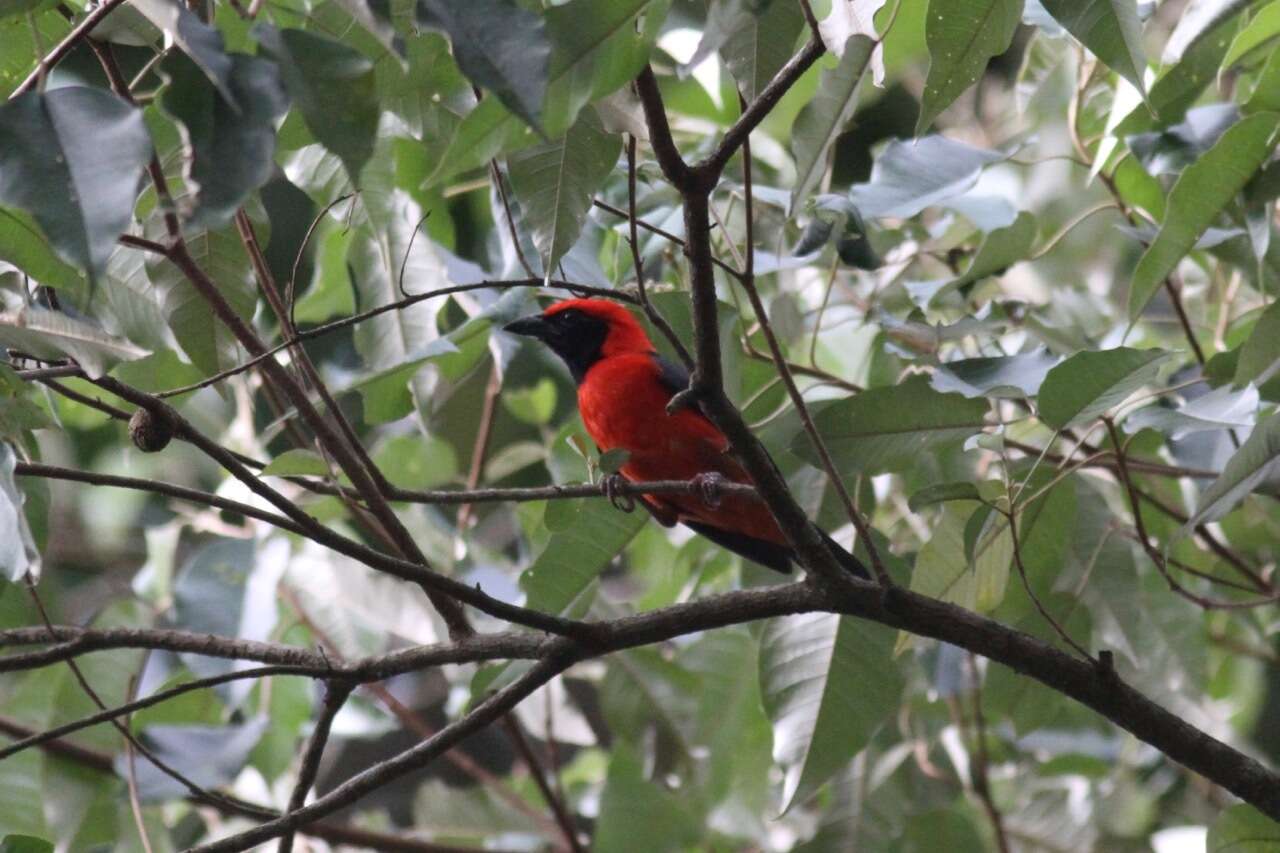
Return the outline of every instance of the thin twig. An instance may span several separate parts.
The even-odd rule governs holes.
[[[302,759],[293,790],[284,814],[286,816],[300,809],[305,803],[307,794],[316,779],[334,719],[345,704],[354,686],[353,682],[331,679],[324,682],[324,700]],[[276,853],[292,853],[295,831],[291,830],[281,835]]]

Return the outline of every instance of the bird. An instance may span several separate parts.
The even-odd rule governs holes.
[[[722,547],[760,565],[787,574],[799,560],[768,508],[753,495],[736,492],[718,494],[718,482],[756,485],[732,452],[728,438],[701,412],[687,406],[668,413],[668,402],[689,384],[688,370],[658,354],[642,324],[623,305],[602,298],[575,298],[554,302],[542,312],[505,324],[504,331],[540,341],[563,360],[577,386],[577,401],[583,424],[601,453],[622,449],[626,456],[616,475],[629,482],[681,480],[698,482],[697,493],[638,496],[645,508],[662,526],[684,525]],[[823,537],[832,555],[845,569],[862,578],[871,578],[863,563],[824,533]]]

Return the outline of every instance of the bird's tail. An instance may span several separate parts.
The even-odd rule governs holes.
[[[850,552],[846,550],[830,536],[823,532],[822,534],[831,554],[842,567],[854,575],[866,580],[871,580],[872,576],[865,564]]]

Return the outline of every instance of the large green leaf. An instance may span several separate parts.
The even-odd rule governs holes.
[[[542,258],[544,270],[554,270],[562,257],[578,239],[595,195],[614,169],[621,149],[621,139],[603,129],[593,109],[583,110],[574,126],[560,140],[524,149],[511,156],[508,161],[512,186],[519,201],[524,218]]]
[[[853,35],[844,46],[844,52],[838,64],[821,75],[817,93],[798,115],[791,135],[791,145],[796,164],[796,181],[791,198],[791,211],[795,211],[800,203],[819,182],[827,170],[829,153],[836,138],[844,129],[857,105],[859,84],[868,65],[874,45],[865,35]]]
[[[233,53],[227,79],[234,101],[218,94],[191,61],[180,54],[171,54],[159,69],[169,80],[160,103],[168,113],[183,124],[190,150],[187,160],[187,187],[194,192],[194,208],[187,214],[191,226],[218,228],[227,225],[248,196],[269,181],[275,169],[276,122],[287,110],[287,100],[277,65],[264,59]]]
[[[784,811],[809,798],[870,741],[877,728],[896,712],[905,680],[892,659],[892,633],[886,628],[846,616],[816,613],[770,619],[762,633],[759,665],[763,702],[774,729],[774,760],[784,771],[782,800]]]
[[[420,24],[447,32],[459,68],[473,83],[494,93],[509,110],[534,127],[538,127],[547,81],[547,73],[551,48],[542,18],[505,0],[419,0],[417,7]]]
[[[569,607],[636,534],[649,519],[648,514],[638,510],[629,514],[620,512],[607,501],[583,499],[553,510],[560,516],[555,530],[541,553],[521,576],[520,583],[526,594],[526,606],[546,612],[559,613]]]
[[[634,78],[642,70],[665,13],[665,4],[648,0],[574,0],[546,10],[546,24],[552,48],[543,113],[544,132],[551,138],[558,138],[574,123],[580,110],[591,100],[606,96]],[[432,184],[484,163],[506,151],[530,142],[524,123],[506,109],[498,99],[485,99],[465,117],[429,179]],[[634,21],[642,11],[646,13],[644,27],[637,33]]]
[[[1128,304],[1129,319],[1136,320],[1162,281],[1176,269],[1178,262],[1188,253],[1226,205],[1241,191],[1274,150],[1280,130],[1280,113],[1263,112],[1244,118],[1225,132],[1209,151],[1185,169],[1169,194],[1164,221],[1156,238],[1140,259],[1131,280]]]
[[[1201,493],[1195,511],[1182,530],[1183,536],[1201,524],[1215,521],[1226,515],[1274,471],[1274,463],[1280,455],[1280,414],[1273,413],[1256,426],[1245,441],[1224,466],[1222,474]]]
[[[1210,828],[1206,845],[1206,853],[1271,853],[1280,848],[1280,824],[1264,815],[1255,808],[1246,804],[1238,804],[1224,810]]]
[[[1100,59],[1140,90],[1144,91],[1143,73],[1147,64],[1142,43],[1142,29],[1135,0],[1042,0],[1045,9],[1069,32]]]
[[[925,32],[930,58],[930,66],[924,89],[916,130],[917,135],[928,128],[936,117],[981,76],[989,60],[1008,49],[1021,19],[1023,0],[930,0],[926,14]]]
[[[806,25],[799,3],[771,2],[740,16],[738,25],[721,48],[721,54],[741,93],[748,102],[753,101],[779,70],[792,56],[796,40]]]
[[[983,428],[989,407],[986,401],[935,391],[925,376],[915,376],[896,386],[873,388],[823,408],[815,417],[815,423],[838,467],[843,470],[869,474],[908,470],[926,453],[948,445],[954,445]],[[792,439],[790,450],[813,464],[820,465],[820,460],[807,435],[801,432]]]
[[[6,835],[0,842],[0,853],[53,853],[54,847],[52,843],[41,838],[23,835]]]
[[[260,23],[253,31],[260,45],[278,63],[285,85],[316,139],[340,157],[353,181],[373,153],[379,112],[373,63],[364,56],[341,42],[297,29],[279,29]]]
[[[1252,331],[1241,347],[1236,365],[1234,380],[1238,385],[1250,382],[1262,384],[1274,376],[1277,362],[1280,362],[1280,302],[1273,302],[1259,317]]]
[[[0,313],[0,343],[12,348],[41,358],[56,359],[68,356],[76,360],[90,377],[102,376],[113,364],[144,357],[149,353],[126,340],[111,336],[96,324],[73,318],[61,312],[32,307]]]
[[[1121,347],[1109,350],[1077,352],[1050,370],[1039,388],[1039,410],[1041,418],[1046,424],[1056,429],[1089,422],[1123,401],[1135,391],[1153,380],[1170,353],[1160,349],[1139,350]]]
[[[131,220],[139,179],[151,155],[151,141],[139,110],[103,90],[72,86],[41,94],[29,92],[0,106],[0,202],[30,212],[63,260],[96,275],[103,271],[117,239]]]
[[[80,301],[89,294],[84,274],[61,260],[47,239],[39,230],[28,214],[21,211],[0,208],[0,260],[10,263],[39,283],[65,292]]]
[[[937,134],[914,140],[892,140],[875,160],[869,182],[852,186],[849,192],[849,199],[862,215],[871,218],[884,217],[909,218],[929,207],[960,195],[974,186],[985,167],[1008,158],[1008,154],[978,148]]]

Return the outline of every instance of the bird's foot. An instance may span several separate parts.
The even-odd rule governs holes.
[[[601,481],[601,491],[614,507],[620,511],[626,513],[633,512],[636,506],[635,498],[631,494],[624,492],[624,487],[627,481],[620,475],[615,473],[604,476]]]
[[[693,479],[693,483],[703,503],[710,508],[717,508],[721,503],[723,493],[721,488],[726,479],[718,472],[708,472],[696,475]]]

